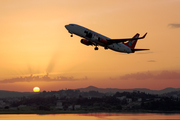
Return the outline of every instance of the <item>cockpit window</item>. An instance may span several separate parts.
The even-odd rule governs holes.
[[[74,24],[70,24],[68,25],[74,26]]]

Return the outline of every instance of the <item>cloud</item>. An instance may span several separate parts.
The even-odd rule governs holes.
[[[131,74],[127,74],[123,76],[120,76],[120,79],[125,80],[131,79],[140,80],[154,79],[157,80],[167,80],[180,79],[180,74],[179,72],[171,71],[162,71],[161,73],[157,74],[156,75],[151,72],[147,71],[149,72],[135,73]]]
[[[60,76],[56,78],[53,78],[53,79],[48,76],[48,74],[43,76],[44,77],[34,76],[31,74],[30,76],[26,77],[20,77],[9,79],[5,79],[0,81],[0,83],[9,83],[24,82],[37,82],[41,81],[44,82],[42,81],[47,82],[64,81],[80,81],[89,80],[87,79],[89,78],[85,77],[81,79],[77,79],[72,76],[70,77]]]
[[[154,77],[157,79],[170,79],[168,80],[176,79],[180,79],[180,73],[172,71],[162,71],[161,73]]]
[[[120,76],[120,79],[126,80],[130,79],[143,80],[148,79],[153,77],[152,73],[148,72],[144,73],[137,73],[127,74],[123,76]]]
[[[177,24],[173,23],[168,25],[169,26],[172,28],[180,28],[180,24]]]
[[[157,62],[154,60],[150,60],[147,62]]]

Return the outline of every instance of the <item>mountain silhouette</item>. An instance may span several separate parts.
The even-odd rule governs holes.
[[[180,91],[180,88],[171,88],[171,87],[160,90],[152,90],[144,88],[127,89],[123,89],[111,88],[100,88],[93,86],[89,86],[85,88],[73,89],[76,90],[80,90],[82,92],[97,91],[100,93],[110,93],[115,94],[117,92],[136,92],[140,91],[138,92],[143,92],[151,94],[163,94],[172,92],[176,91]],[[34,94],[38,94],[39,93],[29,92],[20,92],[10,91],[0,90],[0,98],[16,97],[24,97],[22,96],[26,97]],[[49,94],[53,94],[50,92],[50,93],[48,92]],[[57,91],[52,91],[55,92]]]
[[[79,88],[80,91],[88,92],[89,91],[97,91],[101,93],[109,93],[124,92],[132,92],[136,91],[143,92],[151,94],[162,94],[174,91],[180,91],[180,88],[171,88],[171,87],[160,90],[151,90],[146,88],[142,88],[128,89],[124,89],[110,88],[98,88],[93,86],[89,86],[85,88]]]
[[[21,97],[25,96],[23,97],[29,96],[34,94],[36,93],[28,92],[20,92],[10,91],[0,90],[0,98],[14,97]]]

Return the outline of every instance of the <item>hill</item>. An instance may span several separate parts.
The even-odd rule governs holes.
[[[136,91],[143,92],[151,94],[162,94],[174,92],[178,92],[179,95],[180,89],[180,88],[166,88],[162,90],[152,90],[144,88],[129,89],[125,89],[109,88],[99,88],[92,86],[88,86],[90,87],[75,89],[76,90],[80,90],[80,92],[98,91],[100,93],[110,93],[115,94],[117,92],[132,92]],[[16,97],[23,97],[23,96],[25,97],[30,96],[35,94],[39,95],[41,94],[30,92],[22,92],[8,91],[0,90],[0,98]],[[42,95],[44,95],[49,96],[58,93],[56,94],[61,94],[61,92],[59,91],[50,91],[52,92],[47,92]],[[70,90],[69,92],[71,92]],[[68,93],[68,90],[67,91]],[[173,94],[174,96],[174,93]]]
[[[97,91],[101,93],[109,93],[124,92],[129,92],[138,91],[147,93],[152,94],[162,94],[171,92],[176,91],[180,91],[180,88],[169,88],[171,87],[160,90],[152,90],[144,88],[127,89],[123,89],[111,88],[99,88],[92,86],[90,86],[86,88],[79,88],[80,91],[82,92],[82,91],[86,92],[91,91]]]
[[[27,92],[20,92],[10,91],[0,90],[0,98],[14,97],[21,97],[26,96],[24,97],[32,95],[35,93]]]

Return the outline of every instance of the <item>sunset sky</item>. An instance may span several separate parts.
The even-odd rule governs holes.
[[[25,92],[31,92],[36,85],[42,90],[51,91],[51,90],[72,89],[86,87],[91,85],[101,88],[145,88],[158,90],[169,87],[180,88],[180,13],[180,0],[92,0],[88,1],[82,0],[0,0],[0,47],[0,90],[18,91]],[[132,37],[138,32],[141,36],[148,32],[146,38],[138,41],[136,48],[151,49],[148,51],[143,51],[132,54],[119,53],[111,50],[105,50],[101,46],[97,52],[92,46],[86,46],[80,43],[81,38],[75,35],[71,38],[64,26],[71,23],[78,24],[111,38],[128,38]],[[25,81],[16,78],[35,77],[43,78],[48,72],[51,81],[44,80],[36,81],[36,79]],[[58,76],[62,79],[55,80]]]

